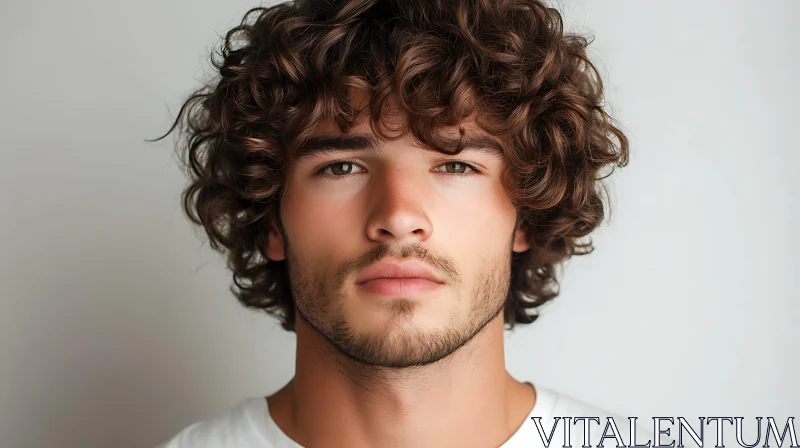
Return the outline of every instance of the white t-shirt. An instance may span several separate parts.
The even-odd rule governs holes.
[[[157,448],[304,448],[283,433],[272,418],[268,410],[267,401],[263,396],[242,401],[224,414],[212,419],[192,424],[180,432],[168,442]],[[592,420],[590,428],[591,447],[598,446],[609,417],[613,418],[624,445],[630,445],[630,422],[627,418],[598,409],[568,396],[536,385],[536,400],[528,416],[518,429],[500,448],[546,448],[533,417],[540,417],[544,437],[550,437],[555,417],[563,417],[555,426],[549,448],[560,448],[564,446],[564,417],[599,417],[599,424]],[[580,448],[583,443],[585,421],[579,423],[574,420],[570,426],[570,439],[572,447]],[[652,435],[639,423],[636,430],[636,444],[646,444]],[[603,442],[604,448],[614,448],[618,445],[614,438],[607,437]],[[612,434],[610,429],[606,434]]]

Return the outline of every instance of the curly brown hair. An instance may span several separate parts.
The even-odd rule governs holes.
[[[580,242],[604,220],[603,179],[628,162],[628,140],[602,106],[603,88],[600,76],[585,51],[591,40],[564,32],[560,12],[538,0],[301,0],[248,10],[240,24],[227,33],[220,49],[212,52],[211,62],[220,75],[188,97],[168,132],[154,141],[161,140],[178,127],[181,137],[180,158],[192,180],[182,194],[183,208],[191,221],[204,227],[212,248],[228,255],[228,266],[233,272],[232,291],[245,306],[261,309],[279,318],[284,329],[294,331],[295,310],[285,261],[268,260],[265,253],[270,222],[282,227],[278,213],[287,166],[320,120],[333,119],[345,134],[362,111],[368,109],[371,129],[383,139],[395,139],[380,129],[386,101],[393,94],[406,114],[413,139],[437,151],[458,154],[461,144],[452,151],[437,142],[434,131],[443,126],[454,126],[477,111],[480,128],[513,143],[506,148],[502,183],[518,210],[518,227],[525,229],[529,250],[512,254],[512,272],[504,312],[506,328],[537,320],[539,306],[559,295],[556,267],[572,256],[593,252],[592,240]],[[347,95],[351,87],[365,88],[371,94],[367,106],[357,110]]]

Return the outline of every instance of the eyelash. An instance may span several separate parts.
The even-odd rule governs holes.
[[[345,164],[349,164],[361,166],[351,160],[341,160],[329,163],[321,167],[316,172],[317,175],[323,175],[327,177],[331,177],[339,181],[353,174],[337,175],[330,175],[323,173],[329,168],[336,165]],[[461,173],[450,173],[444,172],[444,174],[455,176],[471,176],[481,174],[481,172],[473,165],[464,161],[452,160],[437,166],[437,168],[448,164],[457,163],[465,165],[472,170],[471,172]]]

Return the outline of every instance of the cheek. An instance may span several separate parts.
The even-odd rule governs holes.
[[[512,202],[500,185],[488,188],[484,185],[480,190],[473,190],[469,196],[460,197],[457,202],[449,198],[443,198],[442,202],[436,204],[434,226],[438,227],[437,231],[446,235],[439,235],[441,241],[450,246],[456,245],[466,245],[465,250],[483,248],[482,252],[496,252],[501,247],[505,249],[514,227],[516,212]]]
[[[291,195],[287,194],[284,199],[286,206],[285,211],[286,215],[285,224],[293,229],[294,234],[289,236],[295,247],[299,247],[308,256],[330,257],[335,252],[337,247],[347,246],[346,241],[353,240],[359,236],[354,230],[362,227],[359,211],[356,204],[352,202],[337,200],[328,196],[316,194],[306,194],[302,191],[297,191]]]
[[[496,263],[504,262],[506,253],[510,248],[511,240],[516,214],[513,205],[501,187],[497,191],[485,190],[472,196],[468,200],[456,202],[452,201],[436,204],[437,212],[433,214],[435,249],[449,257],[456,263],[461,275],[464,291],[476,290],[484,285],[475,284],[483,279],[487,271],[497,269]]]

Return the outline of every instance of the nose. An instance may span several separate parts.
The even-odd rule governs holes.
[[[433,229],[432,223],[426,212],[425,199],[431,195],[425,191],[426,179],[417,169],[399,164],[384,167],[379,176],[370,179],[370,186],[373,190],[371,197],[371,212],[367,225],[367,236],[372,240],[389,245],[404,245],[424,242],[431,236]]]

